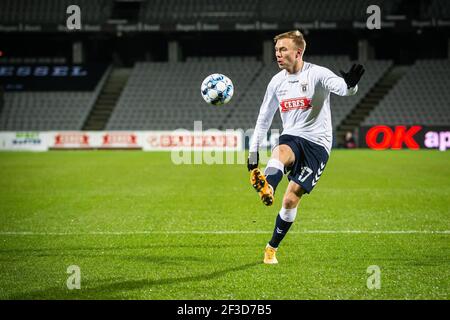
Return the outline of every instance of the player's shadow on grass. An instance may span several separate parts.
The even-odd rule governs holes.
[[[121,252],[115,253],[111,253],[87,252],[44,252],[33,253],[32,258],[47,258],[68,257],[73,260],[88,259],[97,258],[95,259],[110,261],[120,259],[128,261],[134,260],[139,263],[147,264],[181,266],[186,262],[197,263],[202,263],[209,262],[211,259],[204,257],[180,255],[179,256],[161,255],[150,255],[146,254],[145,256],[139,255],[122,254]],[[17,256],[15,257],[0,257],[0,262],[9,263],[13,261],[23,261],[23,256]]]
[[[183,265],[184,262],[204,263],[210,261],[210,259],[204,257],[190,256],[186,256],[182,255],[178,256],[162,256],[158,255],[152,256],[144,256],[136,255],[134,256],[129,255],[125,256],[116,256],[119,258],[123,259],[127,261],[133,260],[137,262],[143,263],[147,263],[161,265]]]
[[[7,298],[16,300],[35,299],[122,299],[126,297],[120,292],[127,291],[151,288],[151,287],[185,283],[192,282],[197,282],[211,280],[221,277],[229,273],[242,271],[262,264],[261,260],[213,272],[189,276],[158,279],[148,279],[120,281],[116,278],[111,278],[102,281],[113,282],[93,287],[89,285],[83,288],[83,283],[81,289],[70,291],[64,288],[65,283],[60,286],[43,290],[27,292]]]
[[[211,280],[221,277],[229,273],[241,271],[261,264],[259,260],[258,262],[254,262],[208,273],[189,276],[168,278],[155,280],[149,280],[145,279],[141,280],[135,280],[118,282],[114,282],[110,284],[104,285],[95,288],[93,289],[102,292],[106,291],[125,290],[135,290],[153,286],[165,285],[178,284],[187,282],[191,282]]]

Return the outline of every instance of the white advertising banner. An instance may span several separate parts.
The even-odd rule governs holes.
[[[21,151],[47,151],[49,142],[49,134],[46,132],[35,132],[32,131],[28,132],[0,132],[0,150]]]
[[[40,132],[0,132],[0,150],[46,151],[49,150],[70,150],[115,149],[125,149],[151,151],[240,151],[244,149],[244,133],[240,130],[229,130],[225,131],[213,130],[198,131],[176,130],[174,131],[64,131]]]

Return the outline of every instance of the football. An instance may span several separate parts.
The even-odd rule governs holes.
[[[206,77],[202,83],[201,88],[201,93],[203,98],[208,104],[217,105],[222,105],[228,103],[231,99],[233,95],[234,91],[234,87],[232,81],[226,76],[222,74],[215,73],[210,75]]]

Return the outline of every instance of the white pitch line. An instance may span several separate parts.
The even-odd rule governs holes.
[[[167,231],[135,231],[125,232],[103,231],[81,232],[44,232],[22,231],[0,231],[0,236],[6,236],[10,235],[15,236],[74,236],[97,235],[120,235],[134,235],[171,234],[270,234],[274,231],[253,230],[255,231],[234,230],[198,231]],[[450,230],[304,230],[302,231],[291,231],[290,234],[450,234]]]

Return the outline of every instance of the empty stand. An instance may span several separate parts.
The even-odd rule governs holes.
[[[434,0],[432,1],[427,1],[421,2],[420,13],[422,19],[428,19],[433,17],[436,18],[440,18],[449,19],[450,17],[450,1],[446,0]]]
[[[94,1],[88,0],[79,0],[75,1],[67,0],[0,0],[0,23],[17,23],[21,22],[32,23],[46,23],[65,24],[68,16],[66,12],[67,7],[73,4],[77,5],[81,8],[82,19],[83,23],[94,23],[99,24],[104,22],[110,17],[112,8],[112,0],[98,0]]]
[[[196,58],[180,63],[137,63],[112,115],[106,129],[123,130],[131,129],[138,130],[171,130],[179,128],[193,129],[194,120],[203,120],[203,129],[214,128],[224,129],[229,128],[241,128],[245,130],[254,127],[259,110],[267,85],[271,79],[279,70],[275,63],[266,66],[252,58]],[[334,129],[341,122],[391,65],[391,61],[370,61],[365,64],[367,71],[359,86],[359,92],[356,96],[344,97],[332,96],[332,118]],[[235,94],[230,103],[224,106],[215,107],[205,103],[200,94],[200,84],[208,74],[219,72],[230,77],[235,86]],[[338,74],[339,69],[348,70],[352,63],[346,56],[330,56],[328,57],[308,57],[307,61],[328,67]],[[276,113],[272,128],[281,128],[281,118]]]
[[[250,85],[256,73],[261,67],[261,63],[254,59],[236,58],[217,58],[179,63],[137,63],[120,98],[107,126],[107,129],[121,130],[125,129],[146,130],[172,130],[178,128],[193,129],[194,120],[203,120],[203,128],[223,128],[225,119],[230,112],[234,112],[239,108],[240,100]],[[222,73],[230,77],[235,87],[234,95],[230,103],[224,106],[214,106],[206,104],[200,95],[200,86],[204,78],[213,73]]]
[[[141,21],[157,23],[164,22],[185,22],[208,21],[213,22],[234,21],[239,21],[258,20],[258,16],[260,8],[260,0],[243,1],[239,0],[218,1],[202,0],[187,0],[183,1],[171,0],[156,0],[154,1],[147,1],[143,3],[141,14]]]
[[[237,0],[218,1],[204,0],[144,0],[134,9],[140,22],[151,23],[183,23],[200,21],[205,22],[246,22],[265,21],[270,22],[291,21],[308,22],[317,20],[326,21],[365,21],[367,17],[366,10],[369,5],[375,4],[382,8],[382,15],[405,14],[415,19],[444,18],[450,18],[450,2],[446,0],[423,0],[414,2],[403,0],[379,0],[375,2],[368,0],[299,0],[249,0],[245,1]],[[101,24],[114,17],[113,11],[114,5],[114,0],[79,0],[75,2],[68,0],[1,0],[0,5],[0,23],[53,23],[64,24],[67,18],[66,9],[70,4],[76,4],[80,6],[84,23]],[[411,14],[411,7],[416,8]]]
[[[219,129],[236,128],[248,129],[254,126],[267,85],[271,79],[279,70],[275,63],[265,66],[254,58],[236,57],[190,58],[185,62],[177,63],[137,63],[133,69],[127,83],[120,96],[106,126],[107,130],[173,130],[178,128],[193,129],[194,121],[201,120],[204,129],[215,128]],[[0,130],[24,130],[81,129],[88,116],[97,97],[101,83],[95,92],[34,92],[6,93],[4,109],[0,117]],[[365,64],[367,71],[359,85],[358,95],[347,97],[331,96],[333,128],[337,127],[360,101],[391,65],[391,61],[370,61]],[[204,103],[200,93],[200,84],[207,75],[217,72],[222,73],[230,77],[235,87],[235,93],[230,103],[224,106],[214,106]],[[352,63],[345,55],[324,57],[305,57],[306,60],[329,68],[337,74],[340,69],[347,70]],[[281,129],[281,117],[276,113],[272,127]]]
[[[8,92],[4,93],[4,104],[2,112],[0,114],[0,130],[5,131],[11,131],[38,130],[42,131],[61,130],[81,130],[82,127],[92,107],[95,102],[100,89],[104,85],[105,75],[101,80],[94,91],[83,92],[71,91],[27,92]]]
[[[450,84],[450,60],[419,60],[413,65],[398,83],[377,106],[364,123],[366,125],[383,124],[390,125],[397,125],[401,124],[410,125],[416,124],[429,125],[448,125],[450,122],[450,109],[448,103],[448,95]]]
[[[323,20],[336,21],[341,20],[350,21],[367,19],[366,8],[374,2],[367,0],[350,1],[346,0],[325,0],[321,1],[309,0],[298,1],[290,0],[251,0],[245,1],[235,0],[221,1],[199,0],[187,0],[183,1],[171,0],[144,1],[141,13],[141,21],[158,23],[159,22],[194,22],[198,21],[221,22],[225,21],[240,22],[269,21],[277,22],[282,21],[306,21]],[[400,0],[379,0],[376,4],[383,8],[382,14],[387,15],[394,12],[399,5]]]
[[[371,5],[375,4],[381,7],[383,15],[387,15],[395,11],[401,1],[395,0],[380,0],[375,2],[368,0],[349,1],[345,0],[323,0],[319,1],[311,0],[296,1],[288,0],[279,0],[275,1],[267,0],[261,1],[261,14],[263,20],[284,21],[313,21],[317,20],[326,21],[363,21],[367,19],[366,9]]]

